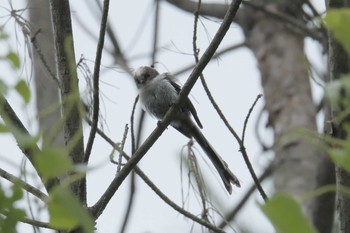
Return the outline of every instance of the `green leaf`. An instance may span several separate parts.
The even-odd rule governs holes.
[[[9,52],[6,56],[6,57],[11,63],[14,68],[19,69],[20,67],[20,60],[17,54],[13,52]]]
[[[9,35],[5,33],[1,28],[0,31],[0,39],[8,39],[9,37]]]
[[[333,161],[338,165],[348,171],[350,171],[350,156],[349,152],[342,148],[334,148],[328,150],[328,153]]]
[[[336,39],[343,45],[346,50],[350,53],[350,26],[349,28],[350,22],[350,10],[348,9],[332,9],[327,12],[327,14],[324,19],[327,27],[330,29]]]
[[[50,195],[50,199],[48,203],[48,207],[50,215],[50,225],[57,228],[69,230],[78,227],[82,227],[85,233],[93,233],[94,229],[94,223],[87,211],[72,193],[68,189],[67,187],[61,186],[57,186],[51,191]]]
[[[0,93],[2,94],[6,94],[8,89],[8,87],[6,83],[2,80],[0,78]]]
[[[12,186],[12,195],[11,200],[14,202],[19,200],[22,199],[23,195],[23,192],[19,185],[16,185],[16,184]]]
[[[9,130],[7,126],[1,123],[0,124],[0,133],[7,133]]]
[[[278,193],[271,198],[266,204],[261,206],[262,210],[272,223],[275,227],[277,232],[282,233],[315,233],[317,232],[314,228],[309,222],[303,214],[299,205],[290,195],[286,194]]]
[[[14,126],[10,126],[10,130],[9,131],[13,134],[20,145],[26,148],[30,148],[36,145],[39,140],[40,136],[38,135],[29,135],[23,134],[23,132],[19,130],[15,127]]]
[[[31,94],[30,89],[26,82],[24,80],[20,80],[16,85],[15,88],[17,91],[21,96],[26,104],[30,101]]]
[[[350,137],[347,137],[347,139],[342,141],[341,146],[337,147],[329,147],[327,151],[332,160],[336,163],[336,164],[349,172],[350,172]],[[343,127],[345,131],[349,133],[350,131],[350,124],[344,124]]]
[[[73,169],[73,164],[67,153],[67,151],[63,148],[44,147],[38,155],[34,157],[34,159],[36,166],[40,172],[43,176],[43,177],[47,179],[57,177],[66,174]]]
[[[0,214],[1,212],[0,221],[0,232],[12,233],[16,233],[17,232],[16,227],[17,223],[25,217],[25,211],[16,207],[16,202],[21,199],[22,199],[23,195],[22,189],[16,184],[13,184],[11,188],[12,192],[7,194],[3,191],[3,189],[0,184]]]
[[[350,96],[350,74],[346,74],[348,75],[342,75],[340,79],[333,81],[325,85],[325,94],[328,100],[330,100],[331,104],[335,107],[339,105],[340,101],[344,101],[343,102],[348,100],[347,96]],[[345,92],[345,97],[344,95]]]
[[[24,210],[20,209],[11,209],[6,212],[6,218],[1,222],[0,231],[0,232],[13,233],[17,233],[16,227],[17,223],[25,217],[25,213]]]

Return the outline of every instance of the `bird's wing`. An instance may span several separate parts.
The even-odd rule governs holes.
[[[191,113],[197,124],[201,129],[203,128],[202,124],[198,117],[197,112],[194,106],[188,97],[187,97],[185,101],[184,108],[183,106],[182,111],[188,111]],[[180,84],[176,82],[176,78],[172,75],[170,73],[166,73],[167,78],[170,80],[170,84],[174,87],[178,94],[180,93],[181,89],[182,88]]]

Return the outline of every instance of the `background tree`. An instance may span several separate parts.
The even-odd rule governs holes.
[[[325,46],[327,39],[324,28],[316,25],[314,19],[320,16],[309,1],[259,1],[244,2],[244,5],[235,19],[235,23],[241,27],[246,38],[246,44],[253,52],[258,62],[265,99],[265,109],[268,113],[269,117],[268,125],[273,128],[275,141],[273,147],[276,156],[273,177],[274,185],[277,191],[286,192],[296,195],[309,192],[321,186],[334,183],[334,168],[330,165],[328,160],[318,148],[306,141],[301,137],[294,137],[297,129],[305,129],[316,130],[316,106],[312,97],[309,75],[310,68],[304,53],[304,41],[306,37],[310,37]],[[334,196],[329,194],[324,198],[309,200],[302,204],[305,213],[312,219],[321,232],[330,232],[333,220]],[[225,10],[225,4],[202,4],[200,14],[221,18]],[[168,0],[173,4],[187,11],[192,12],[196,9],[194,2]],[[305,27],[306,23],[314,24],[309,28]],[[304,12],[307,7],[310,13]],[[325,213],[330,213],[326,217]]]

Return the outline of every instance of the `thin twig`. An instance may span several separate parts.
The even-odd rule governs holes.
[[[237,11],[242,1],[243,0],[235,0],[237,1],[232,1],[223,21],[209,46],[196,66],[182,89],[177,100],[168,111],[162,121],[158,122],[158,125],[155,129],[145,141],[137,150],[130,160],[126,164],[110,184],[101,197],[90,209],[92,214],[95,218],[99,217],[113,196],[125,179],[147,152],[153,145],[168,126],[178,111],[183,102],[193,87],[199,76],[207,65],[226,34]]]
[[[129,129],[127,124],[126,123],[123,136],[122,141],[120,145],[120,150],[123,151],[124,149],[124,147],[126,140],[128,132]],[[122,165],[122,152],[120,152],[119,155],[118,160],[117,173],[120,172]]]
[[[109,5],[109,0],[104,0],[102,15],[101,24],[99,35],[99,39],[97,47],[95,63],[93,75],[93,110],[92,123],[90,133],[85,152],[84,161],[82,162],[86,163],[90,160],[89,159],[94,141],[98,124],[99,110],[99,77],[101,61],[104,44],[106,30],[107,24]]]
[[[257,101],[261,96],[257,98],[253,105],[250,109],[246,118],[244,125],[243,136],[241,140],[238,135],[228,122],[226,118],[213,97],[210,91],[206,82],[203,74],[201,72],[200,77],[201,81],[204,88],[210,101],[221,118],[224,122],[226,126],[231,132],[233,134],[237,141],[240,146],[240,150],[247,166],[250,173],[261,195],[265,201],[267,200],[267,196],[258,180],[252,165],[251,164],[248,156],[245,149],[244,142],[244,135],[247,123],[248,120],[251,112]],[[199,10],[199,4],[197,11],[197,20],[195,20],[195,25],[193,39],[193,47],[194,55],[196,63],[198,63],[198,51],[196,43],[197,35],[197,25]]]
[[[249,157],[246,151],[244,144],[244,142],[239,136],[229,123],[225,116],[216,102],[213,97],[211,93],[205,80],[203,75],[201,75],[201,81],[204,88],[210,101],[214,107],[220,117],[223,121],[226,126],[235,138],[238,143],[240,147],[240,151],[244,159],[248,169],[256,185],[259,192],[264,200],[267,201],[268,199],[266,194],[258,180],[252,165],[250,162]],[[248,118],[249,118],[250,114],[250,111],[248,114]],[[249,120],[246,117],[246,121]],[[253,107],[255,105],[255,101],[254,103]]]
[[[38,45],[36,40],[36,36],[41,32],[41,29],[39,29],[34,32],[33,33],[33,28],[30,24],[29,21],[23,18],[22,15],[21,15],[16,12],[21,12],[21,11],[13,9],[11,11],[11,17],[13,17],[15,21],[21,28],[21,30],[26,41],[29,45],[28,41],[30,41],[33,46],[34,50],[38,55],[38,56],[44,67],[55,82],[60,86],[60,82],[56,76],[54,70],[53,72],[47,63],[47,62]]]
[[[239,141],[240,146],[240,150],[249,171],[260,194],[265,202],[269,201],[268,200],[268,198],[259,181],[253,167],[251,163],[248,155],[245,148],[243,139]],[[262,96],[258,95],[252,106],[249,111],[246,117],[244,125],[245,125],[242,134],[242,138],[245,133],[246,126],[251,112],[257,101],[257,100]]]
[[[137,165],[136,167],[135,165],[134,170],[139,177],[159,196],[162,200],[178,212],[201,225],[202,225],[215,232],[223,233],[224,231],[209,223],[201,219],[189,212],[179,206],[175,203],[160,190]],[[116,147],[117,143],[113,142],[113,140],[108,137],[102,130],[98,129],[97,128],[97,133],[108,143],[114,148],[118,150],[120,149]],[[130,160],[130,158],[127,154],[123,152],[123,156],[128,160]],[[91,124],[91,120],[86,119],[88,123]],[[88,208],[92,211],[92,207]]]
[[[255,135],[258,141],[261,146],[263,151],[271,150],[272,149],[272,145],[267,145],[264,141],[262,136],[259,131],[259,127],[264,113],[265,111],[265,105],[259,112],[257,115],[257,119],[255,123],[254,129]],[[267,123],[265,125],[266,128],[269,127],[269,123],[267,120]]]
[[[135,175],[135,174],[134,170],[131,174],[131,179],[129,189],[130,192],[127,206],[126,211],[120,232],[121,233],[125,232],[128,223],[130,218],[128,217],[130,216],[134,198],[134,196],[136,188]],[[139,96],[138,95],[135,99],[132,110],[130,119],[131,135],[131,146],[132,154],[136,152],[136,147],[138,146],[135,140],[134,123],[134,117],[136,106],[138,102],[139,98]],[[122,156],[125,153],[121,153]],[[137,142],[139,139],[138,137]]]
[[[46,202],[48,198],[48,196],[44,193],[35,187],[22,180],[15,176],[7,172],[1,168],[0,169],[0,177],[2,177],[7,180],[15,184],[17,184],[19,185],[25,190],[29,193],[30,193],[44,202]]]
[[[24,223],[29,224],[36,227],[50,229],[58,231],[62,230],[51,226],[50,227],[50,223],[40,221],[32,219],[25,217],[17,221]],[[2,213],[0,213],[0,217],[7,217],[8,211],[6,210]]]
[[[210,101],[214,107],[220,117],[223,121],[226,126],[235,138],[238,143],[240,147],[240,151],[244,159],[248,169],[262,197],[266,202],[268,198],[266,194],[259,182],[256,175],[252,165],[250,162],[249,157],[246,151],[244,144],[244,142],[239,136],[229,123],[225,116],[216,102],[211,93],[205,80],[203,75],[201,74],[200,76],[202,84],[205,90]],[[248,114],[248,117],[246,117],[246,121],[247,121],[250,115],[251,109]],[[256,102],[254,102],[253,106],[254,106]],[[247,122],[245,122],[246,126]],[[258,99],[261,97],[257,98]]]
[[[135,99],[132,110],[131,115],[130,121],[131,133],[131,140],[132,154],[134,154],[136,150],[137,144],[136,146],[135,135],[134,119],[136,106],[138,102],[139,98],[139,97],[138,95]]]
[[[247,202],[248,201],[250,197],[256,189],[257,185],[256,187],[255,183],[251,185],[251,186],[245,194],[238,203],[236,207],[234,208],[226,215],[225,220],[218,224],[218,227],[222,229],[223,228],[228,225],[228,223],[232,221]],[[259,182],[261,183],[271,174],[273,166],[273,163],[271,163],[259,177]]]
[[[310,1],[311,0],[306,0],[305,2],[308,7],[309,7],[312,12],[314,16],[319,17],[320,17],[320,15],[316,9]]]
[[[4,96],[0,93],[0,115],[4,122],[5,122],[6,126],[13,129],[12,134],[16,140],[18,146],[34,167],[35,169],[34,155],[39,153],[40,151],[39,147],[34,143],[29,146],[20,139],[24,137],[28,138],[32,136],[30,134],[16,114],[13,109]],[[56,177],[46,182],[42,181],[45,186],[46,190],[49,192],[54,185],[59,183],[59,181]],[[36,170],[40,178],[43,179],[43,178],[37,169]]]
[[[34,49],[43,65],[53,80],[57,83],[58,87],[61,87],[61,84],[54,71],[50,68],[48,63],[40,49],[37,42],[36,37],[41,31],[41,29],[38,29],[30,39],[30,40],[32,44]]]
[[[259,94],[256,98],[254,102],[250,108],[244,122],[243,130],[242,131],[242,135],[241,139],[243,144],[244,144],[245,136],[246,129],[248,121],[249,118],[257,102],[262,96],[262,94]]]
[[[139,119],[138,129],[136,142],[135,143],[134,126],[134,116],[135,108],[138,100],[138,96],[134,104],[131,116],[132,136],[132,153],[133,155],[138,147],[139,147],[141,139],[143,129],[145,113],[142,109]],[[157,52],[158,37],[159,25],[159,0],[154,0],[155,6],[154,20],[154,24],[153,43],[152,48],[151,64],[154,65],[155,63]],[[134,170],[131,175],[130,190],[129,198],[128,201],[127,210],[125,214],[123,223],[121,228],[120,233],[124,233],[129,220],[129,216],[131,212],[133,206],[133,202],[135,195],[136,186]]]
[[[107,25],[106,32],[113,47],[113,51],[106,50],[109,52],[111,56],[115,58],[115,63],[119,65],[119,66],[131,76],[132,76],[131,69],[129,68],[127,60],[122,51],[119,45],[116,34],[113,29],[107,21]],[[96,12],[96,7],[95,7],[90,4],[89,3],[89,8],[92,12],[93,15],[96,15],[96,19],[99,15]],[[102,12],[102,6],[100,1],[99,0],[95,0],[99,13]],[[90,31],[87,28],[86,31]]]
[[[198,190],[199,195],[202,203],[202,213],[207,212],[207,197],[204,183],[200,171],[196,157],[192,149],[193,144],[193,140],[191,138],[187,145],[188,152],[187,153],[188,159],[187,157],[189,169],[189,174],[188,176],[190,180],[190,175],[192,172],[195,179]]]
[[[229,46],[218,51],[213,55],[212,60],[216,59],[230,51],[241,48],[247,45],[247,43],[246,42],[242,42],[234,45]],[[175,76],[178,76],[193,69],[195,67],[196,63],[195,61],[194,63],[189,65],[182,68],[177,71],[171,73]]]
[[[318,41],[322,44],[324,44],[327,38],[322,29],[318,31],[309,29],[304,22],[302,22],[285,14],[282,14],[278,12],[273,11],[269,9],[263,4],[258,3],[250,1],[244,1],[243,4],[248,7],[252,7],[251,8],[262,12],[269,16],[293,26],[294,29],[298,29],[302,33]]]
[[[205,189],[200,174],[197,161],[191,149],[191,143],[188,148],[189,148],[189,152],[188,152],[190,164],[191,169],[192,168],[199,192],[202,203],[202,212],[201,216],[203,220],[209,223],[210,223],[208,216],[208,211],[206,202],[207,200]],[[197,9],[194,14],[194,21],[193,38],[192,42],[195,61],[196,65],[197,64],[199,60],[198,56],[197,39],[197,34],[199,14],[201,4],[201,0],[198,1]],[[200,76],[201,80],[203,77],[203,73],[201,73]]]
[[[120,233],[124,233],[125,231],[130,218],[130,216],[129,218],[132,209],[135,191],[135,176],[134,172],[132,172],[129,197],[128,199],[128,203],[126,209],[126,214],[125,212],[123,223],[121,228]],[[117,172],[120,172],[123,154],[124,154],[124,146],[126,139],[127,132],[128,130],[128,126],[126,125],[123,139],[120,147],[119,158],[118,167]]]
[[[159,18],[160,16],[159,11],[160,13],[159,6],[159,0],[154,0],[155,7],[154,22],[154,28],[153,39],[152,54],[151,58],[152,64],[153,66],[156,61],[157,49],[158,42],[158,38],[159,32],[158,34],[159,28]]]

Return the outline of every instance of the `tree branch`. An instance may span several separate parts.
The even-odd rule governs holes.
[[[19,184],[23,189],[35,196],[44,202],[46,202],[48,198],[48,196],[35,187],[29,184],[15,176],[7,172],[1,168],[0,169],[0,176],[9,181],[15,184]]]
[[[120,186],[129,173],[133,170],[136,165],[153,145],[170,123],[182,103],[188,95],[198,78],[214,54],[229,28],[234,17],[239,7],[241,0],[232,1],[223,21],[213,39],[211,43],[194,69],[191,74],[188,80],[183,87],[176,102],[169,110],[165,116],[162,121],[158,122],[158,126],[138,149],[132,157],[126,164],[118,175],[116,176],[102,196],[95,205],[91,207],[92,215],[96,218],[102,213],[108,203]]]
[[[258,180],[254,170],[251,164],[248,156],[245,149],[244,142],[245,131],[249,117],[255,105],[258,100],[263,95],[258,95],[254,103],[250,109],[246,118],[244,124],[242,135],[242,139],[241,139],[228,122],[212,95],[205,80],[203,73],[201,73],[200,76],[201,81],[209,99],[217,112],[225,124],[228,129],[229,129],[236,139],[239,144],[241,152],[245,161],[249,171],[259,191],[264,200],[267,201],[267,196]],[[195,61],[197,64],[199,60],[198,55],[198,50],[196,42],[197,38],[197,25],[200,9],[201,0],[200,2],[199,0],[197,10],[195,13],[194,29],[193,38],[193,50]]]
[[[308,36],[318,41],[322,44],[324,45],[325,44],[327,39],[326,32],[323,27],[323,29],[318,30],[313,30],[307,27],[305,23],[305,22],[282,13],[271,10],[264,5],[266,4],[262,4],[250,1],[245,1],[242,3],[246,6],[261,12],[279,21],[284,22],[289,25],[293,27],[293,29],[297,29],[298,31],[304,35]]]
[[[75,164],[81,164],[84,160],[84,151],[83,132],[81,120],[81,102],[79,94],[79,90],[77,76],[74,49],[72,30],[69,1],[67,0],[56,1],[58,0],[50,0],[50,5],[55,45],[55,54],[57,65],[57,75],[61,83],[61,91],[62,108],[64,123],[64,133],[65,143],[69,148],[69,156]],[[85,177],[71,184],[72,192],[84,203],[86,203],[86,182]]]
[[[164,202],[180,213],[196,222],[201,225],[202,225],[215,232],[220,232],[222,233],[223,231],[217,227],[196,216],[182,208],[178,205],[175,203],[160,190],[148,177],[138,166],[135,166],[134,169],[135,172]],[[102,130],[98,129],[97,128],[97,133],[108,143],[114,148],[117,150],[121,148],[116,148],[117,144],[110,139]],[[130,160],[130,158],[127,154],[122,151],[119,152],[128,160]],[[91,122],[88,118],[87,121],[90,125],[92,123]],[[88,208],[92,211],[92,207]]]
[[[32,219],[26,217],[17,221],[24,223],[37,227],[43,228],[50,229],[54,230],[59,231],[60,229],[50,226],[50,223],[40,221]],[[5,209],[4,213],[0,213],[1,218],[2,216],[6,218],[7,217],[7,212]]]
[[[21,138],[26,137],[33,137],[29,133],[10,105],[2,94],[0,94],[0,115],[4,121],[7,127],[12,130],[12,134],[16,140],[18,146],[22,151],[25,156],[26,156],[35,169],[36,166],[34,160],[34,156],[40,152],[39,147],[35,143],[28,145],[21,140]],[[43,180],[42,181],[48,193],[52,187],[60,181],[56,177],[55,179],[51,179],[45,183]],[[42,177],[39,171],[36,169],[37,173],[42,180]]]
[[[219,228],[223,228],[228,225],[228,223],[234,219],[238,213],[247,202],[256,189],[256,183],[252,184],[248,190],[238,203],[236,207],[226,215],[225,220],[218,224]],[[273,163],[271,163],[259,177],[258,179],[260,183],[261,183],[271,174],[273,166]]]
[[[97,47],[95,63],[93,77],[93,110],[92,123],[90,133],[85,152],[84,159],[83,163],[88,163],[92,148],[97,129],[99,112],[99,77],[101,61],[104,44],[105,35],[107,24],[109,5],[109,0],[104,0],[103,11],[102,15],[100,31],[99,35],[99,39]]]
[[[243,42],[241,43],[229,46],[218,51],[213,55],[212,60],[218,58],[220,58],[220,56],[226,54],[226,53],[242,47],[246,46],[246,42]],[[189,65],[188,65],[184,67],[177,71],[171,73],[175,76],[178,76],[193,69],[196,65],[196,63],[194,63]]]

